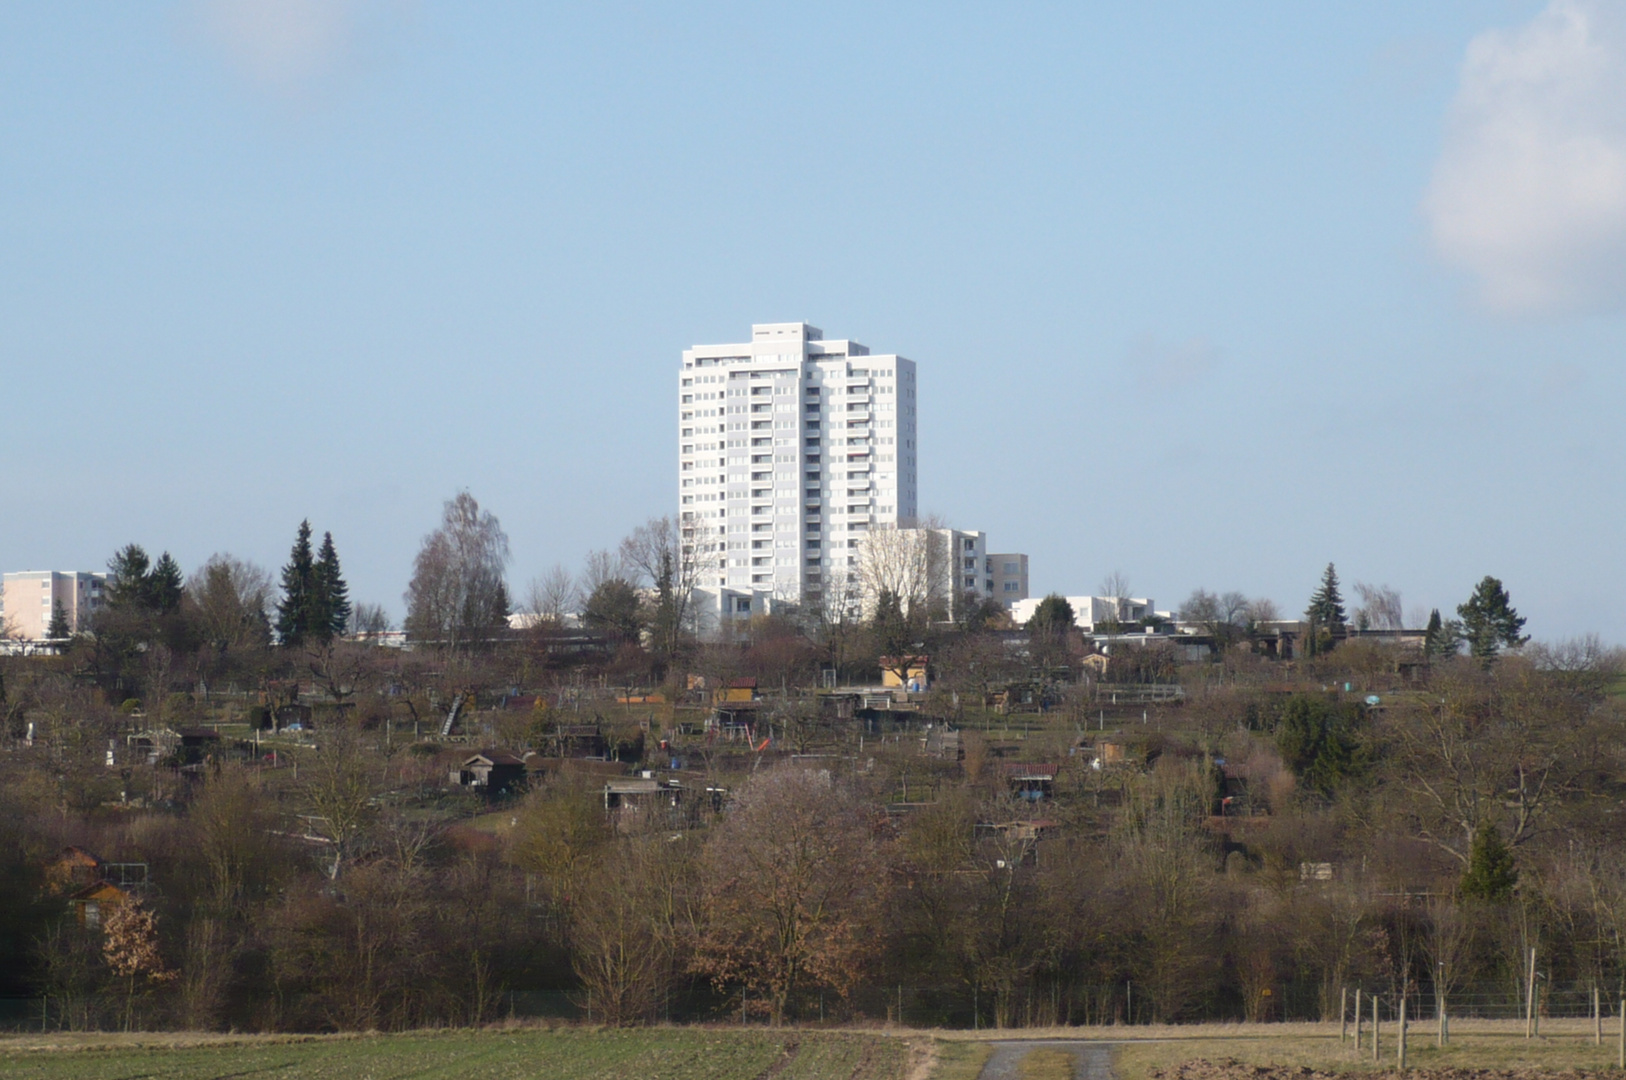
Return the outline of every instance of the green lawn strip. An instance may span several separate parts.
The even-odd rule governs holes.
[[[756,1033],[657,1030],[622,1032],[464,1032],[183,1048],[97,1049],[0,1054],[0,1075],[21,1080],[130,1080],[161,1076],[168,1080],[211,1080],[218,1077],[265,1077],[280,1080],[431,1080],[454,1077],[476,1080],[524,1080],[540,1076],[567,1076],[584,1080],[677,1080],[750,1080],[772,1065],[783,1053],[780,1039]]]

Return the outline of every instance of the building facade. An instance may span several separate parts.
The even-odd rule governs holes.
[[[679,513],[686,543],[696,552],[699,622],[725,622],[771,611],[775,605],[818,606],[855,575],[864,538],[876,527],[912,522],[917,513],[916,365],[896,354],[873,354],[864,345],[846,340],[825,340],[820,330],[805,323],[754,324],[748,343],[695,346],[684,351],[678,379]]]
[[[993,553],[986,557],[986,586],[988,594],[1008,607],[1029,598],[1029,576],[1028,555],[1019,553]]]
[[[1159,617],[1150,598],[1118,598],[1094,596],[1066,596],[1066,600],[1073,609],[1075,625],[1084,632],[1094,634],[1098,629],[1129,624],[1140,624]],[[1044,598],[1032,597],[1014,603],[1010,610],[1014,621],[1021,625],[1031,618]]]
[[[4,574],[0,579],[0,624],[11,637],[29,641],[46,640],[55,607],[61,605],[71,634],[88,628],[90,614],[104,605],[107,574],[103,573],[78,572],[26,571]]]

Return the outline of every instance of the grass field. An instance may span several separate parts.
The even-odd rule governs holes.
[[[1357,1073],[1393,1070],[1396,1028],[1384,1026],[1380,1061],[1373,1063],[1368,1042],[1358,1055],[1351,1042],[1340,1042],[1336,1024],[1292,1024],[1030,1029],[974,1032],[831,1032],[664,1028],[625,1030],[519,1028],[360,1036],[280,1037],[181,1035],[23,1035],[0,1038],[0,1077],[12,1080],[124,1080],[155,1077],[200,1080],[264,1076],[285,1080],[404,1080],[410,1078],[577,1078],[591,1080],[976,1080],[995,1041],[1037,1041],[1018,1069],[1023,1080],[1059,1080],[1072,1074],[1072,1055],[1063,1048],[1046,1048],[1043,1039],[1113,1043],[1113,1068],[1119,1080],[1147,1080],[1151,1071],[1201,1059]],[[1540,1071],[1613,1069],[1617,1052],[1613,1030],[1596,1046],[1587,1021],[1544,1021],[1540,1037],[1527,1041],[1518,1021],[1457,1021],[1449,1048],[1436,1049],[1432,1029],[1413,1025],[1408,1044],[1409,1067]]]
[[[750,1080],[767,1075],[779,1080],[904,1080],[909,1049],[906,1041],[879,1035],[655,1029],[616,1031],[522,1029],[513,1031],[449,1032],[384,1036],[222,1040],[124,1036],[8,1039],[0,1042],[0,1075],[12,1080],[127,1080],[157,1077],[186,1080],[265,1076],[283,1080],[379,1080],[447,1078],[513,1080],[554,1077],[587,1080]]]
[[[1215,1025],[1168,1029],[1161,1041],[1134,1041],[1115,1048],[1114,1069],[1122,1080],[1144,1080],[1150,1069],[1171,1066],[1196,1059],[1232,1059],[1254,1065],[1306,1066],[1324,1071],[1363,1072],[1395,1069],[1397,1028],[1391,1023],[1382,1028],[1379,1061],[1373,1062],[1368,1040],[1357,1055],[1352,1042],[1340,1043],[1337,1025],[1299,1024],[1267,1025]],[[1593,1044],[1591,1023],[1583,1020],[1543,1021],[1540,1036],[1527,1042],[1522,1021],[1458,1021],[1453,1023],[1449,1046],[1437,1049],[1433,1027],[1413,1024],[1409,1032],[1407,1066],[1416,1069],[1613,1070],[1616,1062],[1615,1020],[1608,1021],[1601,1047]]]

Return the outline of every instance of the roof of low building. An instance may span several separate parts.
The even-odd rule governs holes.
[[[675,781],[651,778],[633,777],[607,780],[605,787],[606,792],[617,794],[630,794],[653,793],[682,787]]]
[[[1061,767],[1056,764],[1026,763],[1014,763],[1004,765],[1004,771],[1009,779],[1054,779]]]
[[[128,890],[107,880],[101,879],[69,895],[67,899],[73,901],[104,900],[112,898],[125,899],[132,895]]]
[[[462,762],[466,766],[482,762],[491,765],[521,767],[525,765],[525,760],[513,754],[501,751],[491,750],[482,750]]]

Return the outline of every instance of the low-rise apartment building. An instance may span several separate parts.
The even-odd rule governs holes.
[[[1073,610],[1075,626],[1087,633],[1096,634],[1097,629],[1120,625],[1140,623],[1158,616],[1151,598],[1125,598],[1090,596],[1066,596],[1066,600]],[[1043,598],[1033,596],[1014,603],[1011,607],[1012,619],[1020,625],[1031,618]]]
[[[65,614],[70,635],[86,629],[92,612],[104,605],[107,573],[90,572],[24,571],[4,574],[0,579],[0,626],[8,637],[30,641],[46,640],[55,609],[59,604]]]

